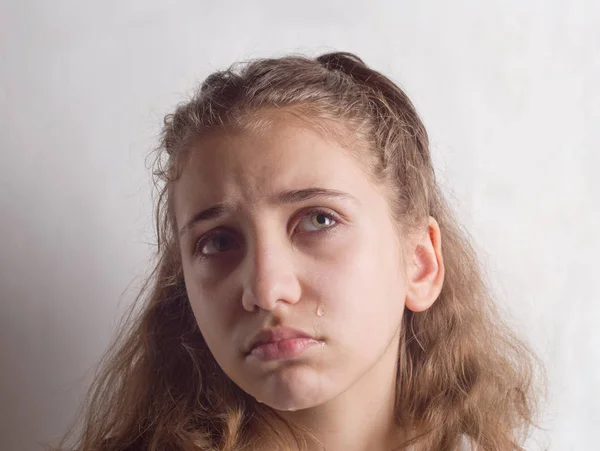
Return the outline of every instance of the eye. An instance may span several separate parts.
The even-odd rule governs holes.
[[[210,257],[214,254],[221,253],[232,249],[228,248],[233,244],[235,247],[235,239],[230,234],[217,231],[202,238],[197,242],[194,255],[205,258]]]
[[[230,250],[235,250],[239,245],[234,237],[229,233],[220,231],[216,231],[199,239],[194,250],[194,255],[203,258],[209,258],[217,254],[223,253]],[[324,233],[333,229],[338,223],[337,217],[334,213],[321,209],[313,209],[305,213],[299,224],[306,224],[309,229],[307,233]],[[311,231],[310,227],[315,227]]]
[[[337,220],[334,214],[321,209],[313,209],[306,213],[303,219],[299,224],[302,224],[305,220],[309,220],[308,225],[317,228],[311,232],[317,232],[328,229],[333,228],[337,224]]]

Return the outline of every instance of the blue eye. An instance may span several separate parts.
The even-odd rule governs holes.
[[[218,230],[199,239],[196,244],[194,255],[203,258],[210,258],[216,254],[220,254],[230,250],[235,250],[239,245],[231,233],[219,231]],[[315,227],[317,230],[307,230],[311,234],[327,232],[335,227],[338,223],[337,216],[331,212],[321,209],[312,209],[305,214],[299,224],[301,224],[307,219],[309,219],[309,225]],[[215,249],[207,251],[206,248],[212,247]]]

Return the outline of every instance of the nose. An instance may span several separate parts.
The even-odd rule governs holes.
[[[293,250],[289,242],[281,238],[267,237],[261,240],[257,239],[253,246],[248,246],[248,251],[246,255],[242,272],[243,288],[242,302],[244,309],[250,312],[254,311],[257,307],[269,311],[273,310],[283,304],[294,304],[299,301],[301,294],[301,287],[295,271],[293,257]]]

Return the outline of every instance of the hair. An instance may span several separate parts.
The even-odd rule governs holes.
[[[228,127],[261,128],[268,114],[290,113],[351,146],[374,182],[386,188],[390,211],[400,230],[406,233],[417,230],[431,216],[437,220],[441,231],[445,271],[444,285],[436,302],[424,312],[404,311],[399,348],[395,418],[399,425],[414,424],[418,433],[397,449],[456,450],[465,438],[481,450],[522,450],[522,443],[535,419],[540,388],[534,383],[538,359],[503,321],[468,235],[456,220],[436,181],[425,127],[408,97],[396,84],[351,53],[335,52],[311,58],[297,54],[239,62],[208,76],[191,98],[165,117],[160,143],[153,153],[153,174],[157,194],[155,208],[157,243],[155,266],[139,293],[93,383],[78,432],[65,436],[76,439],[75,448],[83,451],[137,449],[234,451],[269,443],[268,449],[306,449],[309,433],[284,420],[274,409],[261,405],[235,385],[219,367],[203,339],[192,312],[186,292],[173,207],[173,187],[186,163],[186,155],[202,135]]]

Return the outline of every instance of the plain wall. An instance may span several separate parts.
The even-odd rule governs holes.
[[[600,419],[600,292],[599,273],[600,187],[600,3],[595,1],[334,1],[147,1],[3,0],[0,5],[0,147],[2,154],[0,196],[0,450],[41,450],[40,443],[58,438],[72,420],[90,379],[90,370],[108,345],[120,316],[136,295],[152,253],[153,232],[150,173],[144,160],[156,143],[162,117],[209,73],[241,59],[299,52],[311,55],[333,50],[352,51],[399,83],[413,99],[429,131],[438,174],[462,220],[474,238],[500,302],[515,325],[546,361],[551,394],[542,423],[548,432],[533,435],[527,449],[597,450]]]

